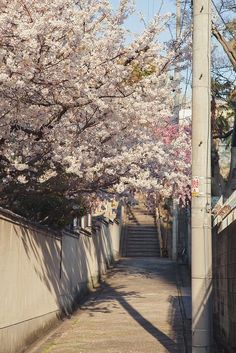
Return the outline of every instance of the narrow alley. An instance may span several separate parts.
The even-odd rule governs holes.
[[[152,216],[138,207],[133,207],[130,212],[125,243],[125,247],[128,257],[123,257],[116,266],[109,272],[98,291],[93,293],[71,318],[65,319],[63,323],[46,337],[38,342],[26,352],[31,353],[83,353],[87,352],[106,353],[160,353],[164,352],[175,353],[186,353],[186,330],[179,286],[177,286],[177,277],[176,264],[170,260],[159,257],[159,247],[157,234],[154,234],[154,221]],[[143,248],[145,257],[139,257]]]

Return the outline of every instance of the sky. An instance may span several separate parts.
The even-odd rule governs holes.
[[[155,14],[160,11],[161,14],[163,14],[175,12],[175,0],[135,0],[135,5],[137,13],[129,17],[126,23],[126,27],[136,33],[140,33],[145,29],[144,23],[140,20],[139,13],[142,13],[144,17],[146,23],[150,22]],[[168,29],[165,33],[163,33],[160,39],[162,41],[167,41],[171,36]],[[110,0],[115,9],[119,5],[119,0]]]
[[[172,13],[176,13],[176,0],[135,0],[135,5],[137,13],[129,17],[126,23],[126,27],[133,32],[138,33],[142,33],[145,27],[144,23],[140,19],[139,13],[142,13],[146,23],[152,20],[153,16],[160,11],[160,14]],[[190,73],[191,72],[187,71],[182,73],[182,79],[181,86],[182,94],[190,98],[191,92],[191,86]],[[175,21],[173,21],[171,33],[169,29],[162,33],[159,38],[161,42],[165,42],[171,39],[172,36],[175,36]],[[110,0],[111,4],[116,8],[121,0]]]

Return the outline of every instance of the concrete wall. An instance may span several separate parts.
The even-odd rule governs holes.
[[[116,223],[100,223],[96,232],[89,237],[85,235],[62,234],[38,228],[29,224],[20,218],[2,210],[0,214],[0,276],[1,280],[0,293],[0,353],[19,353],[65,313],[71,312],[76,301],[87,292],[89,288],[95,285],[107,268],[119,255],[120,234],[121,226]]]
[[[230,222],[226,218],[225,220],[214,227],[213,236],[213,317],[214,335],[219,347],[220,346],[224,348],[224,352],[236,352],[236,221]],[[229,214],[228,217],[232,218],[232,214]]]

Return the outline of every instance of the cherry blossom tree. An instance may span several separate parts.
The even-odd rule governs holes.
[[[187,129],[179,128],[173,130],[170,121],[173,109],[173,91],[175,83],[168,78],[175,62],[184,62],[186,53],[181,42],[166,46],[158,41],[158,36],[162,31],[168,18],[157,16],[142,35],[133,37],[125,30],[124,23],[127,17],[133,11],[128,0],[121,0],[119,8],[115,11],[108,0],[43,0],[34,2],[27,0],[2,0],[0,6],[0,55],[1,59],[0,74],[0,143],[1,205],[13,209],[21,194],[46,195],[59,195],[71,200],[82,194],[90,195],[102,191],[120,193],[131,187],[146,191],[154,190],[170,195],[173,191],[182,195],[189,183],[189,165],[190,147]],[[169,136],[168,142],[162,137]]]

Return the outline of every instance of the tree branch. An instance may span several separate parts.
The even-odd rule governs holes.
[[[213,35],[221,45],[229,59],[234,68],[235,71],[236,69],[236,52],[233,47],[231,43],[225,39],[217,29],[213,23],[212,25],[212,33]]]
[[[20,130],[24,132],[28,135],[32,135],[36,137],[35,140],[35,141],[39,141],[43,136],[43,130],[46,128],[51,129],[53,128],[53,124],[59,122],[68,109],[68,108],[64,106],[60,112],[45,124],[44,124],[37,130],[35,130],[31,128],[20,125],[17,121],[13,124],[11,124],[10,129],[11,132]],[[0,144],[3,144],[5,141],[4,137],[0,140]]]
[[[220,134],[213,135],[213,139],[218,139],[216,138],[223,139],[224,139],[232,135],[234,130],[232,129],[228,131],[228,132]]]

